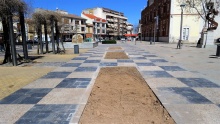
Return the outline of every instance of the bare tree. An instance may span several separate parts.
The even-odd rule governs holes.
[[[13,26],[13,17],[15,16],[19,16],[20,14],[20,19],[21,23],[25,23],[24,22],[23,19],[23,15],[25,12],[27,6],[26,5],[24,1],[20,0],[0,0],[0,19],[1,17],[3,27],[4,35],[3,37],[6,48],[5,57],[3,63],[3,64],[8,62],[12,62],[16,67],[17,63],[17,56],[15,44],[15,40]],[[26,59],[27,57],[27,50],[24,50],[24,53]],[[25,43],[23,43],[23,49],[25,49],[27,47]],[[22,31],[26,32],[24,30],[23,24],[22,25]],[[23,39],[23,42],[27,42]],[[12,60],[11,58],[12,56]]]
[[[36,30],[38,39],[38,48],[37,52],[39,55],[39,47],[40,49],[40,53],[43,54],[43,50],[42,35],[42,25],[45,20],[45,18],[43,14],[41,13],[43,12],[37,11],[34,13],[33,12],[32,18],[35,25]]]

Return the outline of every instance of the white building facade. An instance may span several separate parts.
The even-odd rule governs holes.
[[[180,3],[181,5],[181,0],[150,0],[148,1],[148,5],[142,12],[141,25],[141,29],[142,39],[145,40],[152,40],[154,37],[154,33],[156,36],[156,41],[160,41],[164,42],[175,43],[179,41],[180,37],[180,30],[182,30],[182,38],[183,42],[196,43],[197,43],[200,37],[201,37],[201,33],[205,25],[205,22],[200,16],[195,9],[191,8],[190,10],[188,6],[183,7],[182,29],[180,29],[181,21],[181,10]],[[214,44],[215,40],[220,37],[220,35],[219,31],[220,31],[219,27],[215,30],[211,30],[207,32],[207,37],[205,33],[205,38],[207,38],[206,43],[208,45]],[[220,18],[219,15],[214,17],[216,22],[220,22]],[[198,9],[201,9],[202,6],[198,6]],[[158,20],[155,19],[155,17],[158,17]],[[187,1],[183,0],[183,3]],[[187,5],[187,3],[184,4]]]
[[[88,14],[92,14],[100,18],[107,20],[106,32],[109,38],[110,37],[119,38],[125,36],[123,35],[127,33],[127,17],[124,16],[124,13],[113,10],[106,8],[101,8],[97,7],[97,8],[86,9],[81,12]]]

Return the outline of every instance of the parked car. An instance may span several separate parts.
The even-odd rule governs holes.
[[[121,42],[125,42],[127,40],[125,38],[121,38]]]

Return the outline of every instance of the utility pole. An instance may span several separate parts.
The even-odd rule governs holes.
[[[182,30],[183,16],[183,7],[185,7],[185,4],[183,3],[180,5],[181,9],[181,15],[180,28],[180,34],[179,41],[177,45],[177,49],[181,49],[182,35]]]

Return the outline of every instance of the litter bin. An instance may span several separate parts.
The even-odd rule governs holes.
[[[220,56],[220,44],[217,45],[216,56]]]
[[[32,49],[32,45],[30,44],[26,44],[28,45],[28,49]]]
[[[74,54],[79,54],[79,45],[74,45]]]

